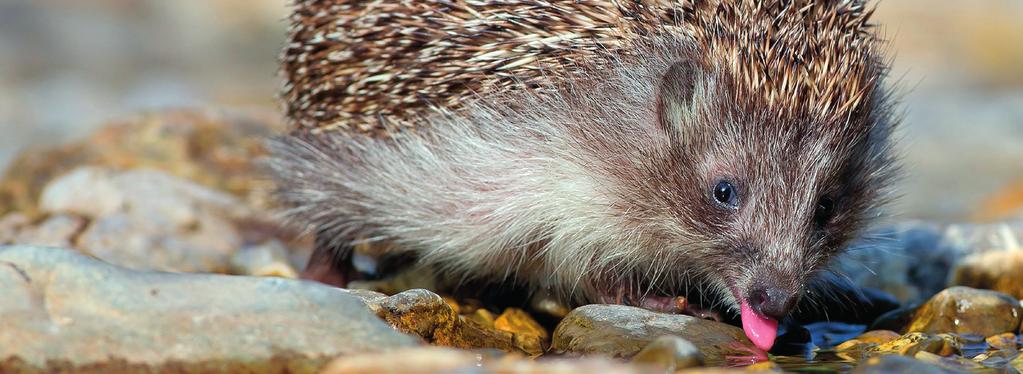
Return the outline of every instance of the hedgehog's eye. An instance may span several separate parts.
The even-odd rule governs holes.
[[[719,204],[725,207],[735,209],[738,205],[738,192],[734,185],[730,182],[722,180],[717,183],[712,192],[714,200]]]
[[[834,213],[834,202],[832,198],[826,195],[820,198],[817,204],[814,215],[814,221],[818,227],[822,227],[829,223]]]

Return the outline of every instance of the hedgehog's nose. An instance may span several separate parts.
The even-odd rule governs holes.
[[[750,304],[752,308],[764,316],[776,319],[781,319],[788,315],[795,305],[798,299],[798,295],[794,293],[776,287],[757,288],[750,294]]]

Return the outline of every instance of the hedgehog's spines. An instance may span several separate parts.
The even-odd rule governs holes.
[[[658,0],[581,2],[569,1],[453,1],[337,1],[300,1],[291,20],[290,42],[283,54],[283,99],[293,130],[317,132],[335,130],[381,135],[416,126],[413,119],[426,114],[433,105],[454,111],[475,95],[518,87],[544,87],[570,73],[570,69],[551,69],[547,67],[584,66],[598,54],[630,54],[632,47],[658,33],[675,33],[693,40],[735,83],[734,96],[740,105],[774,109],[773,115],[789,118],[839,118],[860,104],[864,93],[872,90],[878,74],[876,39],[868,18],[874,11],[861,0],[736,0],[670,1]]]

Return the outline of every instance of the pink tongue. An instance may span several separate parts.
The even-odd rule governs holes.
[[[744,330],[747,336],[757,347],[766,351],[770,349],[773,345],[777,334],[778,324],[777,320],[768,317],[762,316],[753,311],[746,301],[741,302],[741,319]]]

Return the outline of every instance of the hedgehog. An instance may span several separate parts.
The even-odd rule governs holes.
[[[302,0],[295,3],[288,42],[282,54],[282,100],[290,131],[269,141],[270,163],[286,218],[316,235],[316,247],[303,276],[344,287],[354,246],[377,243],[388,253],[407,253],[455,280],[521,284],[536,292],[548,292],[576,304],[602,302],[678,311],[678,297],[700,292],[714,296],[710,308],[738,314],[746,334],[761,349],[772,347],[780,320],[789,315],[828,266],[882,212],[898,167],[892,147],[895,99],[884,83],[889,64],[877,26],[870,22],[873,6],[861,0],[635,0],[631,1],[405,0],[398,1]]]

